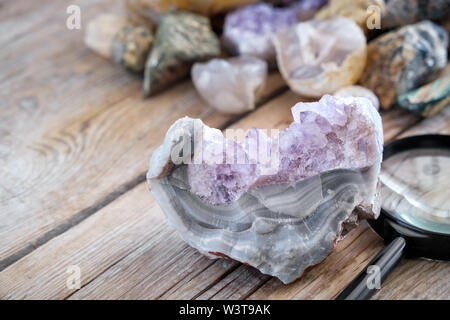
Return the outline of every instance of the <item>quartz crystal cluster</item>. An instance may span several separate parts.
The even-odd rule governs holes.
[[[379,97],[382,108],[387,109],[393,106],[400,96],[424,84],[430,80],[446,66],[447,60],[448,33],[443,28],[429,21],[422,22],[397,29],[382,35],[370,42],[368,46],[368,59],[366,67],[360,81],[362,85],[370,89]]]
[[[334,18],[339,16],[348,18],[358,24],[365,33],[368,33],[368,22],[373,23],[372,19],[380,19],[374,15],[380,14],[380,17],[385,11],[385,2],[382,0],[330,0],[329,4],[325,6],[314,16],[319,19],[327,19]]]
[[[337,18],[328,20],[311,20],[300,23],[292,27],[278,32],[273,38],[276,49],[278,68],[292,90],[303,96],[312,97],[319,97],[325,94],[334,92],[341,87],[351,85],[357,82],[363,72],[366,61],[366,39],[361,29],[351,20],[344,18]]]
[[[350,96],[357,97],[363,97],[369,99],[372,103],[373,106],[378,110],[379,110],[380,105],[378,97],[370,90],[364,87],[357,85],[353,85],[351,86],[343,87],[336,91],[333,95],[339,97],[346,97]]]
[[[382,156],[383,136],[380,116],[367,98],[341,98],[325,95],[320,101],[311,103],[299,103],[292,108],[293,123],[277,135],[269,135],[258,129],[251,129],[242,141],[226,139],[219,130],[207,127],[199,119],[183,118],[175,122],[167,133],[163,144],[153,153],[147,177],[152,193],[165,213],[168,221],[188,244],[211,257],[228,257],[254,266],[264,273],[276,276],[286,283],[292,282],[302,274],[305,269],[325,259],[348,226],[352,225],[361,218],[376,218],[379,212],[378,177]]]
[[[275,53],[271,38],[273,34],[280,30],[293,25],[297,22],[297,14],[295,8],[276,8],[268,4],[262,3],[245,6],[227,15],[224,23],[223,42],[226,48],[232,53],[236,55],[249,55],[261,58],[273,64],[275,59]]]
[[[191,71],[192,79],[196,88],[199,93],[209,105],[222,112],[233,114],[239,114],[254,109],[255,105],[255,101],[259,96],[264,86],[267,75],[267,63],[263,60],[249,56],[243,56],[226,59],[213,59],[204,63],[195,63]]]

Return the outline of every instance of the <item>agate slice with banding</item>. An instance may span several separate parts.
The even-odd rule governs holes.
[[[267,61],[274,65],[275,59],[275,52],[271,38],[273,34],[282,29],[293,25],[298,21],[296,9],[292,8],[277,8],[265,3],[260,3],[253,5],[248,5],[228,14],[225,19],[224,28],[222,39],[224,45],[233,55],[249,55],[258,57]]]
[[[292,90],[300,95],[308,97],[319,97],[324,94],[331,93],[342,87],[356,83],[362,74],[366,61],[366,39],[361,29],[351,20],[344,18],[336,18],[329,20],[312,20],[300,23],[290,28],[278,32],[273,38],[276,50],[278,67],[282,75]]]
[[[311,103],[299,103],[291,109],[294,120],[290,127],[278,133],[265,134],[264,130],[252,128],[241,142],[225,138],[219,130],[207,127],[201,120],[185,117],[175,122],[168,131],[163,144],[153,153],[147,177],[152,193],[165,214],[169,223],[189,245],[212,258],[226,257],[245,263],[258,269],[263,273],[275,276],[285,283],[291,282],[301,276],[305,269],[322,261],[329,255],[336,243],[360,219],[377,217],[379,213],[378,178],[382,156],[383,138],[381,118],[369,100],[364,98],[339,98],[326,95],[320,101]]]
[[[143,89],[144,97],[158,92],[172,84],[187,76],[193,63],[197,61],[204,61],[217,56],[220,54],[220,44],[219,40],[212,30],[209,19],[206,17],[187,12],[167,13],[162,17],[157,31],[152,49],[147,59],[145,68]]]
[[[207,62],[194,64],[191,73],[193,82],[198,92],[209,105],[224,113],[235,114],[239,114],[251,110],[255,108],[255,102],[261,93],[264,86],[267,75],[267,63],[263,60],[253,57],[247,56],[224,59],[213,59]]]
[[[447,62],[448,35],[445,29],[429,21],[423,21],[416,24],[406,26],[382,35],[369,43],[368,48],[368,58],[367,65],[361,78],[360,83],[374,92],[379,98],[382,109],[388,109],[397,102],[398,97],[428,82],[446,66]]]

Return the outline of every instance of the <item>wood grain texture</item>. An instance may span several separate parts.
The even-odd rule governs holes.
[[[163,138],[170,124],[184,115],[201,118],[214,127],[222,127],[237,117],[216,113],[201,100],[190,81],[186,81],[151,99],[141,99],[141,79],[98,57],[87,49],[82,42],[83,31],[68,31],[65,26],[65,9],[70,2],[66,1],[53,8],[50,4],[38,9],[30,5],[11,19],[1,20],[0,28],[4,29],[12,23],[21,26],[35,20],[36,24],[24,27],[23,34],[9,35],[3,32],[0,43],[7,44],[11,51],[2,50],[2,76],[11,76],[0,84],[0,93],[2,108],[0,148],[0,172],[2,179],[0,186],[0,237],[2,241],[0,248],[0,270],[87,217],[142,180],[151,153]],[[88,1],[79,1],[84,22],[100,12],[112,10],[123,3],[117,1],[109,7],[106,1],[95,5]],[[278,74],[271,74],[262,98],[263,101],[284,88],[284,82]],[[42,46],[42,39],[53,39],[59,39]],[[21,52],[16,56],[10,56],[10,52]],[[26,54],[33,51],[33,60]],[[55,10],[60,10],[61,16],[55,14]],[[38,10],[40,18],[34,17]],[[37,29],[36,33],[26,31]]]

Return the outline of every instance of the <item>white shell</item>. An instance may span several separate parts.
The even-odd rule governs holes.
[[[366,61],[366,38],[359,26],[354,22],[345,18],[337,18],[330,20],[312,20],[300,23],[288,29],[282,30],[273,37],[276,50],[278,67],[282,75],[294,92],[307,97],[319,97],[327,93],[331,94],[340,88],[356,83],[362,74]]]
[[[204,63],[195,63],[191,71],[192,79],[197,90],[204,100],[212,107],[224,113],[235,114],[239,114],[254,109],[256,99],[263,89],[267,75],[267,62],[258,58],[246,56],[227,59],[213,59]]]

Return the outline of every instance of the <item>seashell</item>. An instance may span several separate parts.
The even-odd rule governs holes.
[[[357,97],[363,97],[369,99],[372,103],[372,104],[375,108],[375,109],[379,110],[379,101],[377,96],[370,90],[364,87],[356,85],[354,85],[350,86],[344,87],[336,91],[333,95],[339,97],[346,97],[350,96]]]
[[[404,94],[399,97],[398,103],[401,107],[425,117],[429,117],[434,115],[450,104],[450,73],[447,74],[436,80],[428,84]]]
[[[369,43],[368,48],[368,59],[366,68],[360,80],[360,83],[371,90],[379,97],[382,108],[387,109],[391,107],[397,100],[399,96],[425,83],[432,77],[445,67],[447,63],[447,56],[448,34],[443,28],[429,21],[424,21],[413,25],[409,25],[382,35]]]
[[[382,15],[385,11],[385,4],[383,0],[330,0],[328,5],[325,6],[320,10],[316,13],[315,18],[320,19],[327,19],[334,18],[339,16],[347,18],[357,23],[366,34],[368,33],[368,22],[374,13]],[[375,6],[377,9],[377,13],[369,9]]]
[[[191,71],[192,79],[197,90],[204,100],[210,105],[221,112],[233,114],[239,114],[251,110],[255,108],[255,101],[262,91],[267,77],[267,63],[263,60],[254,57],[246,56],[226,59],[213,59],[205,63],[195,63]]]
[[[212,258],[226,257],[249,264],[264,273],[275,276],[285,283],[291,282],[301,276],[305,269],[322,261],[328,256],[346,228],[352,226],[358,218],[375,218],[379,215],[378,178],[382,158],[383,136],[381,117],[366,98],[339,98],[326,95],[320,101],[311,103],[299,103],[292,108],[294,120],[290,127],[280,132],[278,137],[269,137],[261,130],[254,128],[249,131],[243,141],[227,140],[219,130],[207,127],[201,120],[186,117],[176,121],[167,133],[163,144],[153,153],[147,177],[152,193],[165,214],[169,223],[188,244]]]
[[[236,55],[249,55],[261,58],[274,65],[275,61],[275,50],[271,38],[273,34],[282,29],[294,25],[298,20],[295,8],[277,8],[265,3],[253,4],[241,8],[228,14],[225,19],[222,41],[227,50]]]
[[[145,26],[140,26],[128,25],[119,30],[113,39],[112,49],[112,57],[113,61],[132,71],[141,72],[144,70],[145,63],[153,41],[153,36],[150,30]]]
[[[344,18],[336,18],[331,20],[312,20],[300,23],[290,28],[278,32],[273,38],[276,50],[278,67],[282,75],[292,90],[303,96],[310,97],[319,97],[327,93],[332,93],[342,87],[356,83],[363,72],[366,60],[366,39],[361,29],[351,20]]]
[[[129,21],[124,17],[118,15],[110,14],[101,14],[92,20],[88,23],[84,39],[85,45],[91,49],[98,54],[108,59],[112,58],[111,57],[111,53],[113,40],[118,31],[129,24]]]
[[[415,0],[389,0],[386,5],[386,11],[382,18],[383,27],[390,28],[415,23],[419,21],[428,19],[433,20],[444,18],[450,14],[450,0],[435,0],[431,1]]]
[[[154,93],[158,92],[188,75],[192,64],[197,61],[203,61],[220,55],[220,44],[218,38],[211,29],[209,18],[188,12],[166,13],[162,18],[155,37],[155,41],[146,62],[143,89],[144,96],[148,96]]]

